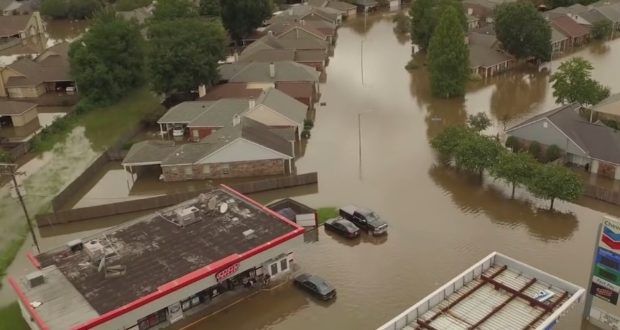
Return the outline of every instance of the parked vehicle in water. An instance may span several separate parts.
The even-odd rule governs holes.
[[[360,233],[360,229],[356,225],[350,221],[342,217],[338,217],[326,221],[324,224],[326,230],[334,231],[342,236],[349,238],[354,238],[359,237]]]
[[[307,273],[303,273],[295,277],[294,282],[297,286],[309,292],[314,295],[320,299],[325,301],[330,300],[336,297],[336,290],[323,279],[315,275],[312,275]]]
[[[340,208],[339,213],[342,217],[353,222],[357,226],[362,229],[367,230],[370,234],[375,235],[379,235],[387,233],[388,224],[379,217],[376,213],[371,210],[363,208],[359,208],[353,205],[349,205],[344,207]]]

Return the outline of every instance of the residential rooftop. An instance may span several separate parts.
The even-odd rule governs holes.
[[[266,82],[289,81],[307,81],[318,82],[320,73],[311,67],[291,61],[277,61],[279,62],[267,63],[258,62],[225,64],[221,65],[218,69],[222,79],[231,82]],[[273,65],[273,70],[271,70],[271,65]]]
[[[122,307],[150,294],[160,291],[162,287],[191,273],[202,270],[219,261],[233,256],[239,258],[253,249],[270,244],[277,239],[300,234],[300,228],[264,207],[225,187],[202,194],[196,198],[146,217],[82,239],[83,245],[81,249],[71,249],[68,245],[36,256],[45,272],[49,274],[45,284],[35,287],[41,290],[29,290],[21,284],[22,290],[29,292],[32,301],[38,301],[50,311],[40,311],[46,323],[57,321],[75,325],[93,316],[93,312],[100,315]],[[49,303],[54,299],[63,299],[67,301],[86,299],[76,307],[87,314],[79,314],[72,309],[68,312],[79,317],[70,322],[63,320],[68,304]],[[53,291],[55,295],[47,296],[43,290]],[[57,291],[69,287],[69,291]],[[71,291],[72,286],[79,294]]]
[[[0,115],[5,116],[20,115],[33,108],[37,106],[35,103],[23,102],[0,99]]]
[[[480,329],[498,330],[513,329],[544,329],[555,322],[566,309],[579,300],[584,293],[585,289],[496,252],[494,252],[431,294],[379,328],[379,330],[396,329],[435,329],[439,330]]]
[[[0,15],[0,37],[9,37],[15,35],[24,30],[32,14],[28,15],[14,15],[4,16]]]

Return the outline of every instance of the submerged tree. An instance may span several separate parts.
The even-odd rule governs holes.
[[[465,31],[467,28],[467,19],[461,1],[455,0],[442,0],[438,1],[428,0],[417,0],[412,2],[410,10],[411,22],[411,35],[412,41],[418,45],[422,49],[427,49],[429,46],[431,38],[435,30],[439,23],[440,18],[447,8],[452,8],[456,11],[458,20]]]
[[[499,156],[503,149],[497,142],[488,137],[476,133],[461,141],[456,148],[454,154],[455,163],[458,168],[461,168],[477,174],[482,178],[485,169],[489,169],[496,163]]]
[[[531,178],[540,166],[529,154],[525,153],[502,152],[499,156],[497,162],[491,168],[491,174],[496,178],[503,180],[512,185],[512,189],[511,198],[514,198],[516,185],[525,185]]]
[[[439,24],[432,37],[430,42],[428,55],[429,69],[432,93],[436,96],[443,98],[449,98],[464,95],[466,83],[470,74],[469,63],[469,51],[465,42],[465,35],[458,21],[458,15],[453,7],[448,7],[441,17]]]
[[[550,210],[553,210],[555,198],[567,201],[574,201],[581,197],[583,193],[583,184],[577,174],[566,168],[558,165],[545,165],[535,172],[532,178],[528,183],[529,190],[537,197],[550,200]]]
[[[468,118],[467,122],[470,127],[478,132],[481,132],[487,129],[491,125],[491,121],[489,117],[484,112],[480,112],[473,115],[469,115]]]
[[[591,78],[591,72],[593,68],[592,64],[586,60],[580,57],[576,57],[561,63],[557,71],[551,76],[550,80],[553,84],[553,95],[556,99],[556,102],[565,104],[570,103],[577,102],[585,106],[590,105],[594,105],[598,103],[609,96],[610,92],[609,88],[603,85]]]
[[[495,14],[495,29],[498,39],[501,43],[504,49],[519,59],[527,59],[533,57],[542,61],[547,61],[551,59],[552,50],[551,41],[551,28],[546,20],[530,2],[515,2],[513,3],[505,3],[497,7]]]
[[[456,150],[460,143],[466,139],[468,139],[476,133],[469,128],[464,126],[449,126],[431,140],[431,144],[432,148],[436,150],[444,160],[451,160],[455,155]]]
[[[198,12],[193,4],[190,0],[158,0],[155,6],[151,20],[154,22],[177,19],[182,18],[194,17],[198,16]]]

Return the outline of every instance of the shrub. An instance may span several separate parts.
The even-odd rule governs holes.
[[[545,152],[545,160],[546,162],[550,162],[555,160],[559,158],[562,154],[562,150],[556,145],[550,145]]]
[[[538,142],[534,141],[529,145],[528,150],[528,152],[536,159],[540,160],[541,152],[541,146]]]
[[[305,119],[304,122],[304,130],[310,130],[312,129],[314,125],[313,120],[309,119]]]
[[[591,30],[592,36],[594,39],[598,40],[602,40],[606,39],[610,37],[613,30],[613,27],[611,22],[607,20],[602,20],[594,23]]]
[[[411,22],[410,18],[409,18],[401,12],[394,16],[393,21],[396,24],[394,28],[394,32],[398,34],[408,34],[411,28]]]
[[[119,0],[115,2],[115,7],[117,11],[130,11],[139,8],[147,6],[151,4],[152,0]]]
[[[521,150],[521,146],[520,142],[517,138],[513,136],[510,136],[506,139],[505,146],[509,148],[514,152],[518,152]]]
[[[413,58],[406,64],[405,68],[406,70],[411,71],[417,69],[419,66],[416,64],[414,59]]]

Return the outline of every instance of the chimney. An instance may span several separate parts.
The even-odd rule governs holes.
[[[468,8],[467,10],[467,14],[471,16],[473,16],[473,8]]]
[[[236,126],[240,124],[241,120],[241,118],[239,114],[235,114],[233,117],[233,123],[232,121],[233,126]]]
[[[269,36],[273,36],[274,34],[272,30],[269,30],[268,33]]]
[[[270,78],[274,79],[276,74],[276,70],[275,65],[272,61],[269,65],[269,72]]]
[[[250,110],[254,108],[256,105],[256,100],[252,97],[250,98],[249,99],[249,107],[248,107]]]
[[[198,90],[199,97],[204,97],[206,94],[206,86],[204,84],[200,84],[202,85],[199,85]]]

